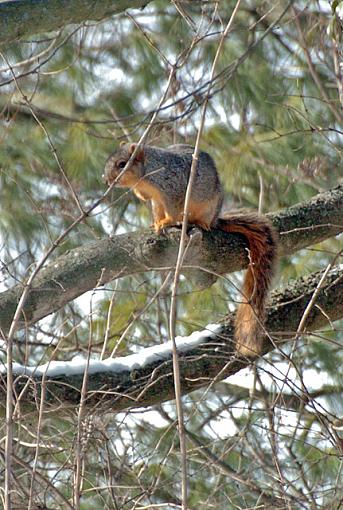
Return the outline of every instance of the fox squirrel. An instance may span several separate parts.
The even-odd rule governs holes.
[[[235,323],[235,331],[236,351],[243,356],[252,356],[260,354],[262,349],[262,330],[265,313],[265,303],[273,274],[277,253],[277,244],[275,231],[268,219],[256,213],[243,210],[230,212],[219,215],[223,200],[223,191],[213,159],[205,152],[200,152],[192,188],[188,214],[188,223],[197,225],[206,230],[218,228],[226,232],[243,234],[248,241],[250,262],[245,278],[242,291],[242,301],[238,308]],[[158,233],[166,227],[182,223],[185,197],[191,167],[193,148],[185,145],[175,145],[166,149],[150,146],[139,147],[133,160],[127,170],[123,171],[137,145],[123,142],[117,151],[108,158],[105,167],[104,179],[109,186],[114,180],[117,187],[130,187],[137,197],[144,201],[151,200],[155,231]]]

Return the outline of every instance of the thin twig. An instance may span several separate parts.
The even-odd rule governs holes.
[[[221,37],[212,66],[209,80],[209,84],[202,108],[200,123],[197,134],[194,150],[192,157],[192,162],[188,184],[186,192],[184,209],[181,235],[177,260],[175,268],[174,278],[172,290],[170,314],[169,320],[170,338],[172,342],[173,350],[173,369],[175,393],[177,415],[178,419],[178,429],[180,441],[181,464],[182,478],[182,509],[187,510],[187,461],[186,438],[184,427],[184,421],[182,404],[180,375],[179,362],[176,341],[175,342],[176,332],[177,292],[178,284],[182,266],[186,244],[187,235],[188,215],[191,193],[198,161],[199,149],[205,121],[206,113],[211,91],[216,66],[225,40],[228,34],[240,4],[241,0],[238,0],[233,11],[229,21]]]
[[[170,271],[167,275],[164,281],[152,297],[148,302],[139,312],[140,313],[135,314],[134,318],[130,321],[118,340],[115,345],[113,349],[110,357],[114,357],[117,352],[119,347],[126,336],[128,332],[136,321],[140,317],[147,311],[157,298],[166,288],[169,284],[171,279],[172,272]]]
[[[80,497],[82,489],[82,483],[83,479],[82,474],[83,455],[84,455],[82,442],[83,436],[82,432],[83,430],[83,420],[85,411],[85,407],[87,395],[88,381],[88,375],[89,365],[92,347],[93,328],[92,311],[92,305],[91,307],[89,315],[90,322],[87,355],[82,384],[80,398],[80,402],[77,415],[77,433],[75,449],[76,464],[74,473],[73,496],[73,501],[75,510],[80,510]],[[95,289],[93,290],[92,297],[94,296]]]
[[[299,14],[293,6],[294,18],[296,27],[298,32],[299,38],[299,43],[301,47],[305,54],[306,59],[310,73],[322,97],[326,102],[328,106],[335,118],[338,123],[341,124],[343,118],[340,112],[334,107],[323,86],[322,82],[319,77],[316,69],[312,61],[311,56],[306,43],[303,31],[301,27],[300,22],[298,18]]]
[[[0,68],[0,73],[4,73],[9,71],[18,67],[26,66],[37,60],[42,58],[45,55],[51,50],[53,49],[59,38],[62,32],[62,30],[60,30],[58,34],[52,40],[52,41],[48,47],[43,50],[39,53],[34,55],[29,58],[19,62],[12,64],[9,66],[2,68]]]

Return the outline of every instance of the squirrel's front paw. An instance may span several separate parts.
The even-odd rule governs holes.
[[[171,220],[173,219],[168,217],[154,223],[154,228],[156,233],[159,234],[166,230],[169,227],[176,226],[178,222],[173,220]]]

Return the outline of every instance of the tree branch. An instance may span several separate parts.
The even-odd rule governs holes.
[[[20,396],[20,402],[25,405],[35,403],[38,409],[43,375],[48,370],[44,378],[46,405],[47,409],[74,407],[79,403],[85,367],[88,371],[88,392],[86,398],[86,406],[95,406],[103,411],[142,407],[152,405],[174,398],[174,391],[172,371],[172,351],[170,343],[144,349],[141,354],[101,362],[91,361],[88,367],[86,361],[75,367],[72,362],[51,364],[37,369],[37,373],[27,370],[26,375],[22,366],[14,366],[14,393]],[[214,334],[209,329],[179,341],[179,349],[182,390],[183,394],[218,381],[236,373],[250,363],[248,359],[236,358],[232,353],[233,316],[231,315],[225,325],[219,326]],[[272,335],[273,343],[266,337],[264,345],[265,353],[275,348],[275,341],[280,346],[292,338],[306,307],[322,276],[322,271],[300,279],[281,293],[274,293],[266,323],[266,330]],[[307,320],[306,332],[310,332],[326,326],[343,317],[343,271],[341,267],[335,267],[328,274]],[[5,376],[0,381],[0,403],[5,399]]]
[[[56,30],[66,25],[84,22],[88,20],[100,20],[108,16],[122,12],[129,8],[131,9],[143,7],[148,4],[151,0],[102,0],[100,3],[93,0],[20,0],[0,2],[0,43],[6,43],[36,34]]]
[[[157,235],[150,230],[109,237],[69,251],[58,258],[39,273],[29,293],[19,325],[19,329],[32,324],[55,311],[85,292],[114,279],[140,272],[174,266],[177,257],[180,235],[179,229],[170,229],[166,235]],[[269,215],[280,234],[280,252],[287,255],[336,235],[343,231],[343,185],[330,191],[319,194],[308,202],[299,204],[273,215]],[[195,236],[190,235],[191,243],[184,261],[184,268],[197,267],[218,274],[226,274],[246,267],[248,263],[245,240],[242,236],[212,230]],[[4,335],[8,332],[14,313],[23,290],[22,284],[16,286],[0,294],[0,328]],[[213,283],[208,272],[192,270],[192,279],[198,278],[199,283],[203,286]]]

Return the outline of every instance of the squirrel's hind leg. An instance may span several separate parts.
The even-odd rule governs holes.
[[[205,230],[210,230],[217,218],[218,210],[218,205],[219,197],[217,196],[215,197],[205,202],[205,201],[198,202],[191,200],[189,208],[189,215],[188,219],[189,223],[196,225],[200,227]]]
[[[200,202],[193,199],[190,200],[188,212],[188,223],[191,224],[196,225],[205,230],[210,230],[217,218],[218,204],[219,199],[217,196],[212,199]],[[179,207],[169,207],[169,204],[165,204],[156,200],[152,200],[154,223],[154,227],[157,233],[166,227],[180,225],[183,220],[183,204],[180,204]]]

